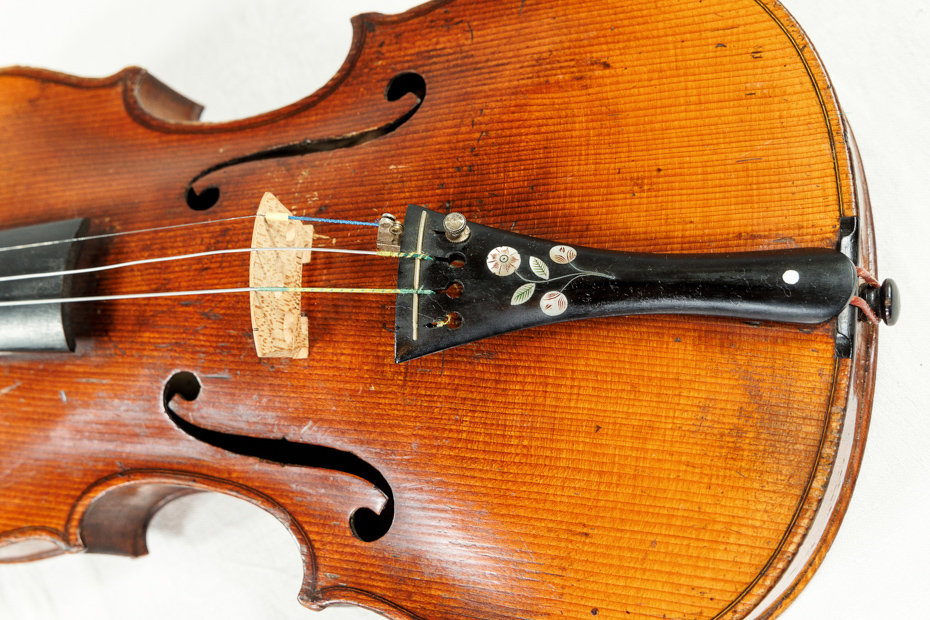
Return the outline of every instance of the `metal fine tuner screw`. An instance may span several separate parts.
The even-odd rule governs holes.
[[[470,235],[470,230],[467,224],[466,218],[460,213],[454,212],[445,216],[443,223],[446,238],[453,243],[461,243],[467,240]]]

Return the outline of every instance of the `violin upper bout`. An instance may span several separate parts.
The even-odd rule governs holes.
[[[61,85],[84,90],[121,89],[127,109],[139,115],[165,122],[198,122],[204,107],[172,89],[144,69],[137,67],[128,67],[110,76],[98,78],[86,78],[49,70],[16,66],[0,69],[0,78],[25,78],[20,80],[23,85],[33,84],[32,88],[26,87],[16,88],[10,81],[5,81],[0,91],[7,103],[14,103],[18,99],[34,106],[39,97],[46,98],[49,94],[46,87],[50,85]]]
[[[199,120],[204,107],[182,95],[172,89],[143,69],[134,69],[134,83],[131,92],[140,108],[154,117],[171,122],[194,122]],[[127,89],[127,94],[131,91]]]

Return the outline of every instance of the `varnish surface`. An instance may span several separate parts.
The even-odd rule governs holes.
[[[74,355],[12,355],[0,361],[0,541],[53,540],[69,550],[144,551],[114,535],[81,535],[111,504],[144,523],[151,507],[185,489],[218,489],[256,502],[283,520],[299,540],[306,566],[301,602],[316,607],[347,600],[398,618],[745,618],[794,559],[825,492],[843,424],[867,424],[872,373],[834,356],[834,325],[804,327],[680,316],[601,319],[535,329],[483,341],[402,365],[393,364],[393,300],[389,297],[304,297],[309,327],[309,359],[256,357],[247,295],[99,303],[75,309],[79,341]],[[859,215],[850,158],[833,92],[808,43],[780,5],[762,0],[576,2],[436,2],[398,17],[369,16],[355,20],[356,40],[346,65],[324,90],[286,109],[237,123],[206,125],[191,122],[199,111],[137,69],[96,81],[16,68],[0,74],[0,218],[5,228],[89,216],[92,235],[255,214],[264,191],[274,193],[294,214],[375,221],[384,211],[401,215],[408,203],[459,211],[475,222],[577,245],[646,252],[714,252],[836,246],[841,217]],[[94,294],[247,286],[249,255],[232,253],[207,260],[111,271],[85,283]],[[96,262],[249,246],[253,226],[246,220],[136,237],[118,237],[95,247]],[[395,262],[317,254],[304,271],[304,286],[394,287]],[[394,521],[382,537],[367,543],[353,534],[349,518],[359,507],[381,511],[389,497],[370,481],[324,466],[336,451],[350,453],[378,472],[393,495]],[[186,432],[184,422],[211,432],[304,444],[321,466],[282,464],[234,453]],[[374,230],[320,224],[314,244],[374,250]],[[810,565],[819,564],[845,508],[864,438],[860,433],[837,515]],[[180,373],[191,373],[201,385],[197,400],[165,402]],[[308,153],[216,167],[222,163],[306,141]],[[219,202],[204,211],[188,206],[188,185],[220,188]],[[858,356],[868,361],[873,340],[867,327]]]

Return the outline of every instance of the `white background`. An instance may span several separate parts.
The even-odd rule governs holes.
[[[895,277],[904,294],[904,316],[895,328],[882,328],[874,412],[864,463],[846,520],[820,571],[783,618],[787,620],[918,618],[930,617],[924,595],[930,582],[930,465],[929,364],[930,330],[927,326],[930,214],[927,181],[930,176],[930,11],[925,0],[784,0],[817,47],[857,135],[870,184],[879,248],[880,277]],[[338,6],[316,0],[251,2],[244,0],[104,0],[23,2],[4,0],[0,3],[0,66],[18,64],[48,68],[84,76],[106,76],[128,65],[143,66],[173,88],[206,106],[204,121],[230,120],[278,108],[314,92],[336,71],[350,48],[350,15],[367,11],[398,12],[416,4],[416,0],[340,0]],[[137,560],[100,556],[68,556],[31,564],[0,567],[0,618],[5,620],[62,619],[249,619],[358,620],[377,616],[354,608],[332,609],[316,616],[296,603],[301,567],[295,544],[280,524],[254,507],[222,496],[203,495],[174,502],[156,517],[149,534],[151,555]]]

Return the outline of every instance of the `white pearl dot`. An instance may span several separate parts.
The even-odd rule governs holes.
[[[798,272],[794,270],[786,270],[783,275],[783,279],[788,285],[793,285],[799,282],[800,276]]]

